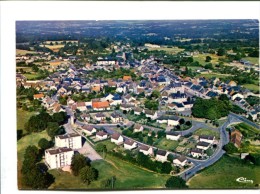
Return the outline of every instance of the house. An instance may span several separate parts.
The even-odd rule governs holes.
[[[115,143],[115,144],[119,145],[123,144],[123,138],[119,133],[116,133],[112,134],[111,138],[111,142]]]
[[[80,135],[75,133],[69,133],[67,134],[55,136],[55,146],[60,147],[65,147],[73,149],[78,149],[82,147],[82,139]]]
[[[190,154],[194,157],[198,157],[196,158],[203,156],[203,150],[198,148],[192,148],[190,152]]]
[[[231,95],[231,98],[233,101],[237,98],[244,99],[244,95],[243,95],[239,93],[235,93]]]
[[[169,95],[168,102],[169,103],[175,102],[177,103],[181,103],[185,101],[187,101],[187,95],[184,93],[182,93],[178,91],[177,93],[173,93]]]
[[[168,126],[175,126],[179,125],[179,122],[180,118],[176,116],[172,115],[174,116],[168,116],[167,123]]]
[[[124,143],[124,148],[130,150],[131,150],[137,147],[137,143],[134,141],[130,139],[126,139]]]
[[[228,82],[228,85],[231,86],[237,86],[236,82],[231,80],[232,81]]]
[[[52,109],[53,113],[64,112],[66,111],[61,107],[61,105],[57,103],[56,103],[55,103]]]
[[[185,111],[185,106],[181,103],[171,103],[167,105],[169,106],[168,107],[169,109],[179,111],[177,112]]]
[[[135,115],[140,115],[143,111],[143,109],[138,107],[135,107],[131,109],[133,110]]]
[[[134,132],[142,132],[144,128],[143,127],[143,126],[139,124],[135,124],[133,128],[134,130]]]
[[[167,160],[168,153],[164,150],[158,150],[156,156],[155,160],[156,159],[158,161],[162,162],[166,162]]]
[[[141,152],[145,155],[150,155],[151,157],[154,153],[153,152],[153,148],[145,145],[140,145],[139,148],[139,152]]]
[[[166,132],[166,139],[170,140],[174,140],[177,141],[181,136],[178,132],[170,131],[168,132]]]
[[[74,152],[71,148],[67,148],[65,147],[63,148],[52,148],[45,150],[45,162],[49,168],[50,169],[54,169],[61,168],[65,166],[71,165],[71,160],[74,154]]]
[[[122,99],[120,95],[119,94],[115,94],[110,101],[110,105],[113,106],[119,105],[122,104]]]
[[[70,98],[68,98],[67,101],[67,105],[69,106],[75,103],[75,101]]]
[[[99,102],[93,102],[92,100],[92,106],[93,110],[110,110],[110,106],[108,101],[102,101],[104,102],[97,101]]]
[[[184,167],[187,163],[187,158],[185,156],[181,156],[173,160],[174,165],[177,166]]]
[[[96,133],[96,139],[101,140],[107,139],[108,138],[108,134],[107,133],[103,131],[100,131]]]
[[[122,116],[118,113],[117,112],[113,112],[111,115],[111,117],[110,117],[113,123],[118,123],[123,121],[124,120]]]
[[[254,110],[248,113],[248,117],[251,116],[253,121],[255,121],[258,117],[259,113],[256,111]]]
[[[136,106],[129,104],[123,104],[120,106],[120,110],[124,111],[124,110],[128,112],[132,110],[133,106],[134,107]]]
[[[95,116],[95,120],[100,121],[102,121],[106,119],[106,117],[103,113],[99,112],[101,113],[97,113]]]
[[[132,79],[132,77],[130,76],[123,76],[123,81],[131,81]]]
[[[206,142],[198,142],[196,146],[198,149],[207,150],[210,146],[212,144],[210,144]]]
[[[91,117],[89,113],[84,113],[80,115],[81,119],[82,119],[88,122],[89,120],[90,122]]]
[[[127,104],[128,103],[132,100],[137,100],[129,94],[125,96],[124,95],[124,100]]]
[[[76,105],[77,105],[77,109],[81,111],[86,111],[87,109],[85,102],[77,102]]]
[[[85,131],[86,135],[92,135],[97,132],[97,129],[93,126],[88,125],[84,125],[81,127],[83,130],[84,133]]]
[[[241,144],[243,135],[242,134],[240,131],[235,129],[235,130],[232,131],[231,134],[230,140],[235,146],[239,148]]]
[[[146,109],[144,112],[146,116],[147,117],[153,120],[157,119],[158,117],[157,115],[157,111],[151,110]]]
[[[44,94],[40,93],[41,94],[34,94],[33,97],[34,99],[41,100],[44,98]]]
[[[214,144],[213,143],[215,139],[215,136],[204,135],[200,135],[199,137],[199,141],[201,142],[205,142],[210,144]]]

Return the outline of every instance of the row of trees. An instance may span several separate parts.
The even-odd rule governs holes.
[[[25,128],[28,133],[36,132],[40,132],[46,129],[49,136],[52,138],[56,135],[64,133],[64,128],[59,126],[62,124],[66,121],[67,117],[66,113],[64,112],[54,113],[52,116],[47,113],[48,112],[42,111],[44,112],[41,112],[37,115],[30,117],[29,121],[25,123]]]
[[[131,153],[127,152],[126,155],[121,154],[121,153],[109,151],[108,154],[119,158],[125,161],[127,161],[139,166],[146,168],[155,172],[161,173],[164,174],[168,174],[172,171],[172,167],[170,162],[166,162],[162,163],[163,162],[155,161],[151,160],[149,156],[142,154],[144,153],[139,152],[136,157],[132,156]]]
[[[39,163],[42,157],[42,156],[39,151],[39,149],[35,146],[28,146],[25,151],[23,164],[22,167],[21,171],[22,175],[22,183],[28,187],[34,189],[47,189],[54,181],[55,180],[53,176],[49,173],[48,174],[48,169],[46,165],[43,163]]]
[[[79,176],[82,181],[88,185],[92,182],[92,181],[97,180],[99,174],[97,169],[93,168],[90,163],[85,156],[84,156],[80,154],[74,154],[72,158],[71,167],[72,172],[74,176]]]

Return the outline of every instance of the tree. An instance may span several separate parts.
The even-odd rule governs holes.
[[[81,168],[79,172],[81,180],[88,185],[88,183],[89,185],[91,181],[97,180],[98,176],[98,170],[94,168],[89,166],[84,166],[86,167]]]
[[[177,177],[173,176],[171,177],[167,180],[165,185],[167,189],[168,188],[181,189],[189,188],[187,187],[189,186],[187,186],[185,181],[180,177]]]
[[[60,131],[59,124],[56,122],[49,122],[47,125],[47,134],[52,138],[54,138],[54,136],[59,134],[59,129]]]
[[[41,138],[38,143],[38,146],[43,150],[45,150],[51,147],[51,143],[46,139],[45,138]]]
[[[229,99],[227,95],[225,94],[221,94],[218,99],[222,101],[229,101]]]
[[[21,171],[23,175],[24,174],[25,174],[31,170],[34,166],[40,159],[39,156],[39,149],[35,146],[28,146],[25,151],[24,155],[24,159]]]
[[[22,178],[22,182],[26,185],[32,188],[33,189],[47,189],[54,181],[54,177],[50,174],[48,173],[46,169],[44,170],[37,165],[34,165],[30,170],[30,171],[25,174],[23,174]]]
[[[211,69],[212,71],[213,67],[212,63],[209,63],[205,65],[204,68],[207,69]]]
[[[90,163],[88,162],[86,157],[81,154],[74,154],[71,161],[71,169],[74,176],[78,176],[80,171],[83,167],[90,166]]]
[[[175,158],[173,154],[168,154],[167,159],[169,162],[173,162],[174,158]]]
[[[238,152],[238,148],[236,147],[235,146],[233,143],[229,142],[229,143],[223,146],[223,149],[229,154],[235,153]]]
[[[52,116],[53,121],[58,123],[59,125],[63,124],[66,120],[67,118],[67,114],[64,112],[60,112],[58,113],[54,113]]]
[[[192,125],[191,121],[187,121],[186,120],[185,125],[190,126]]]
[[[218,57],[219,56],[222,56],[226,54],[226,50],[222,48],[219,48],[217,52]]]
[[[179,121],[180,125],[182,125],[186,122],[185,121],[182,117]]]
[[[213,59],[209,56],[206,56],[206,58],[205,62],[209,62]]]
[[[155,98],[156,99],[160,97],[161,95],[159,91],[158,90],[154,90],[151,95],[151,98]]]
[[[166,162],[162,163],[161,172],[162,173],[169,174],[171,172],[172,168],[171,164],[172,160],[171,162]]]

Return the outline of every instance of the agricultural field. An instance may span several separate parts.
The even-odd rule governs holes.
[[[259,93],[259,88],[260,86],[255,84],[246,84],[242,85],[242,86],[254,92],[255,93]]]
[[[201,128],[201,129],[196,130],[193,134],[195,135],[199,135],[197,136],[202,135],[208,135],[215,136],[215,138],[219,139],[220,137],[220,136],[219,132],[213,130]]]
[[[93,182],[89,185],[83,184],[79,178],[74,176],[67,172],[60,172],[57,170],[53,170],[49,171],[55,178],[55,182],[48,188],[51,189],[100,189],[105,189],[110,190],[112,188],[105,188],[104,183],[107,179],[111,179],[114,175],[116,178],[114,189],[131,189],[154,188],[163,188],[166,181],[169,177],[169,175],[162,175],[146,170],[124,161],[109,155],[103,160],[94,161],[90,164],[99,171],[99,176],[98,180]]]
[[[59,48],[63,48],[65,45],[61,44],[55,45],[56,44],[52,45],[45,45],[45,47],[50,49],[51,50],[55,52],[57,52],[61,49]],[[44,45],[39,45],[42,47],[44,47]]]
[[[197,61],[201,64],[204,65],[208,63],[212,63],[213,65],[218,63],[220,57],[215,54],[211,54],[207,53],[209,54],[200,54],[193,56],[193,60],[196,61]],[[213,59],[209,62],[205,62],[206,58],[206,56],[209,56]]]
[[[38,52],[25,50],[20,49],[16,49],[16,55],[20,55],[33,54],[37,53]]]
[[[37,73],[30,73],[32,74],[24,73],[26,74],[22,74],[29,80],[36,80],[41,76]]]
[[[158,48],[148,48],[149,51],[157,51],[155,50],[160,51],[164,51],[169,54],[177,54],[177,53],[182,51],[185,49],[181,49],[177,47],[168,48],[166,47],[162,47]]]
[[[260,170],[260,166],[256,166],[252,164],[245,163],[241,159],[232,157],[230,156],[224,155],[221,159],[211,166],[203,170],[196,175],[187,182],[189,188],[194,189],[234,189],[259,188],[260,180],[260,176],[259,172]],[[249,180],[253,180],[253,184],[251,183],[240,183],[235,180],[240,177],[244,177]]]
[[[255,64],[259,64],[259,58],[255,57],[247,57],[243,58],[243,59],[247,60],[252,63]]]

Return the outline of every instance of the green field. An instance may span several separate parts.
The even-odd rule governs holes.
[[[248,125],[245,123],[241,123],[239,124],[238,124],[234,126],[235,128],[236,129],[237,129],[245,136],[249,138],[256,136],[254,135],[260,134],[260,131],[253,127]]]
[[[33,54],[37,53],[38,52],[25,50],[20,49],[16,49],[16,55],[20,55]]]
[[[224,78],[229,76],[231,75],[225,74],[219,74],[211,73],[207,73],[205,74],[199,74],[195,76],[198,77],[205,77],[206,79],[210,79],[214,77],[219,78]]]
[[[161,51],[165,51],[167,53],[171,54],[175,54],[184,50],[185,49],[181,49],[177,47],[168,48],[166,47],[162,47],[158,48],[148,48],[149,51],[155,51],[156,50]]]
[[[35,112],[31,112],[25,111],[21,109],[17,109],[17,129],[22,129],[24,134],[26,132],[24,128],[24,124],[28,121],[31,116],[35,115]]]
[[[220,57],[216,55],[212,54],[199,54],[194,56],[193,55],[193,60],[196,61],[197,61],[202,65],[204,65],[208,63],[212,63],[213,65],[218,63],[218,61]],[[209,56],[213,59],[209,62],[205,62],[206,58],[206,56]]]
[[[215,136],[215,138],[219,139],[220,135],[219,132],[213,130],[201,128],[201,129],[196,130],[193,134],[196,135],[208,135]]]
[[[118,146],[114,143],[113,144],[109,138],[108,140],[106,140],[96,144],[95,146],[98,146],[96,145],[102,144],[106,145],[107,150],[110,151],[114,149],[114,148]]]
[[[50,186],[50,189],[112,189],[110,188],[105,188],[103,184],[105,180],[110,179],[114,176],[116,177],[116,180],[114,189],[131,189],[154,188],[163,188],[166,181],[169,177],[169,175],[162,175],[142,169],[138,167],[131,164],[109,155],[106,156],[106,161],[102,160],[92,162],[92,166],[99,170],[99,176],[98,180],[93,182],[89,185],[84,185],[79,179],[79,177],[75,177],[67,172],[60,172],[59,174],[57,170],[53,170],[49,171],[55,176],[55,183]]]
[[[29,80],[37,80],[40,76],[40,75],[36,73],[37,74],[34,73],[30,74],[24,73],[26,74],[22,74]]]
[[[259,86],[255,84],[243,84],[245,85],[241,85],[255,93],[256,91],[258,94],[259,90]]]
[[[224,155],[221,159],[211,166],[203,170],[188,181],[189,188],[194,189],[231,189],[254,188],[260,188],[255,186],[256,184],[260,185],[260,166],[256,166],[252,164],[245,164],[242,160],[228,156]],[[240,177],[244,177],[249,180],[254,180],[253,184],[249,183],[240,183],[235,180]]]
[[[155,147],[157,147],[164,150],[174,150],[178,147],[179,143],[178,141],[170,140],[165,139],[167,138],[162,138],[158,140],[155,145],[157,146]]]
[[[247,57],[243,58],[243,59],[247,60],[252,63],[255,64],[259,64],[259,58],[255,57]]]
[[[48,136],[46,131],[43,131],[39,133],[33,133],[29,135],[27,135],[21,138],[17,143],[17,147],[18,167],[18,187],[21,188],[26,188],[26,187],[22,185],[21,180],[21,174],[20,169],[21,171],[22,164],[24,157],[25,150],[29,145],[33,145],[38,146],[38,142],[41,138],[45,138],[49,140],[50,140],[49,136]]]

